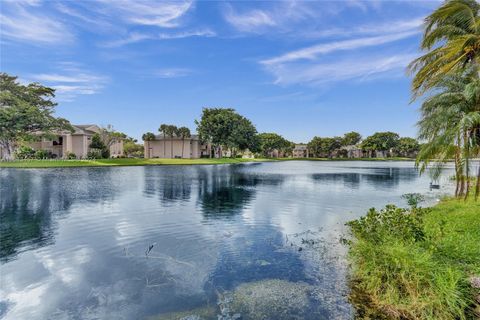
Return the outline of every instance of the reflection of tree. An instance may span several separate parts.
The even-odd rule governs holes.
[[[151,168],[145,168],[144,172],[145,176],[145,180],[144,191],[147,196],[151,196],[157,194],[164,202],[185,201],[190,200],[193,173],[189,168],[167,167],[162,168],[155,167]]]
[[[3,169],[0,176],[0,260],[5,261],[11,259],[25,248],[38,248],[52,243],[54,239],[54,231],[55,219],[71,207],[74,202],[85,201],[91,202],[110,198],[113,194],[113,187],[109,177],[111,171],[102,170],[92,173],[91,169],[69,170],[46,170],[41,172]]]
[[[222,166],[218,167],[211,167],[198,172],[199,185],[198,189],[199,199],[202,211],[205,217],[211,218],[230,217],[240,212],[252,199],[255,193],[255,186],[261,181],[257,176],[245,173],[233,166]]]
[[[414,168],[368,168],[366,173],[354,173],[350,172],[340,173],[320,173],[311,175],[311,177],[315,182],[326,183],[342,183],[351,188],[358,188],[361,183],[365,183],[373,186],[376,188],[381,189],[390,188],[399,185],[399,183],[413,180],[418,177],[418,171]]]

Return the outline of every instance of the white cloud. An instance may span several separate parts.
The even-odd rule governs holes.
[[[414,35],[418,33],[418,31],[410,31],[394,34],[390,34],[372,37],[368,37],[339,41],[324,43],[292,51],[279,56],[261,61],[262,64],[267,65],[274,65],[303,59],[307,59],[311,60],[322,54],[326,54],[341,50],[352,50],[366,47],[375,46],[400,40]]]
[[[120,18],[129,23],[134,24],[160,27],[165,28],[171,28],[178,27],[180,23],[179,19],[187,13],[192,6],[192,1],[176,1],[172,2],[158,1],[136,1],[114,0],[98,0],[102,3],[107,6],[107,9],[113,11],[118,14]]]
[[[228,6],[225,12],[224,17],[229,24],[233,25],[237,29],[241,31],[252,32],[256,31],[260,28],[267,26],[272,26],[277,25],[272,15],[267,12],[262,10],[256,9],[243,13],[239,13],[235,12],[231,6]]]
[[[381,77],[389,77],[402,75],[406,66],[415,56],[414,54],[400,54],[387,57],[375,56],[377,57],[365,57],[360,59],[356,57],[330,63],[307,63],[285,64],[271,65],[267,66],[267,70],[274,75],[276,84],[283,85],[305,84],[310,85],[322,85],[347,80],[352,80],[363,81]]]
[[[161,78],[173,78],[184,77],[192,73],[193,72],[189,69],[181,68],[167,68],[163,69],[158,69],[154,72],[154,76]]]
[[[160,40],[179,39],[191,37],[212,37],[217,36],[215,32],[209,29],[202,29],[198,30],[193,30],[180,32],[170,33],[149,34],[145,33],[141,33],[135,32],[130,34],[126,37],[122,39],[113,40],[105,43],[101,46],[108,47],[118,47],[147,40]]]
[[[25,42],[40,44],[53,44],[71,42],[74,38],[67,27],[59,21],[51,17],[35,11],[38,10],[39,2],[33,2],[4,2],[2,5],[2,12],[0,15],[0,33],[2,37]]]
[[[95,74],[84,70],[76,64],[70,63],[62,63],[60,67],[61,72],[49,73],[33,74],[28,77],[28,81],[37,81],[43,84],[55,88],[57,100],[62,101],[73,101],[78,95],[91,95],[100,92],[108,81],[106,77]]]

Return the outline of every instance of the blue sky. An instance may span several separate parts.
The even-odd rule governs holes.
[[[116,129],[137,138],[147,131],[155,132],[161,123],[171,123],[196,129],[193,120],[199,118],[203,107],[231,107],[252,120],[259,132],[277,132],[296,142],[308,142],[314,135],[331,136],[354,130],[366,136],[376,131],[394,130],[404,136],[415,136],[416,105],[410,105],[410,79],[405,70],[406,65],[419,54],[418,46],[423,18],[439,5],[439,1],[273,1],[261,2],[191,1],[179,2],[103,0],[66,1],[14,1],[2,0],[1,4],[1,70],[18,77],[24,82],[37,81],[57,89],[57,114],[76,124],[95,123],[102,125],[112,124]]]

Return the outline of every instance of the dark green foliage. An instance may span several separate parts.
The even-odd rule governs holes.
[[[293,144],[289,141],[282,137],[282,136],[275,133],[262,133],[258,135],[259,151],[265,156],[269,156],[272,151],[277,150],[286,153],[291,153],[293,148]]]
[[[422,217],[426,209],[419,209],[412,211],[408,211],[407,209],[399,208],[393,205],[388,205],[383,209],[379,211],[372,207],[366,215],[358,219],[347,223],[356,239],[367,241],[376,244],[381,244],[387,239],[391,237],[405,241],[411,242],[415,242],[424,240],[425,235],[422,224],[423,224]]]
[[[363,150],[372,152],[375,151],[388,151],[398,146],[399,138],[400,138],[398,134],[393,132],[377,132],[363,140],[361,146]]]
[[[75,153],[70,152],[70,154],[69,152],[66,156],[67,159],[72,160],[76,159],[77,157]]]
[[[108,148],[102,140],[101,136],[97,133],[95,133],[92,137],[91,143],[90,146],[91,150],[88,152],[87,157],[90,159],[94,159],[109,158],[110,156],[110,152]]]
[[[57,118],[53,116],[54,108],[57,104],[52,100],[54,97],[54,89],[43,86],[37,83],[31,83],[27,85],[23,85],[17,82],[17,77],[10,76],[5,73],[0,73],[0,145],[4,150],[7,159],[11,157],[16,145],[20,141],[27,141],[39,137],[38,133],[40,132],[45,135],[57,130],[73,130],[68,121],[61,118]]]
[[[408,193],[401,196],[403,197],[407,202],[409,206],[413,209],[413,208],[417,208],[419,203],[425,201],[425,197],[422,194],[418,193]]]
[[[211,143],[215,147],[221,147],[222,146],[232,150],[232,156],[235,156],[235,151],[248,149],[254,152],[258,149],[258,141],[256,128],[254,126],[251,121],[235,112],[235,110],[230,108],[204,108],[202,114],[200,121],[196,120],[197,130],[202,141]]]
[[[331,158],[334,152],[338,150],[342,145],[342,137],[332,137],[334,138],[328,137],[324,138],[315,136],[308,144],[308,148],[311,154],[315,157],[327,157]]]
[[[155,136],[154,133],[148,132],[142,135],[142,140],[145,141],[151,141],[155,140]]]
[[[354,145],[358,144],[361,141],[362,137],[360,134],[360,133],[352,131],[353,132],[345,133],[344,135],[341,142],[343,146]]]
[[[48,159],[52,158],[52,153],[46,150],[41,149],[36,151],[35,152],[35,159],[40,159],[38,160],[44,159]]]

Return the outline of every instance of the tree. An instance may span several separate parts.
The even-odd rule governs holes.
[[[334,152],[341,147],[342,138],[338,137],[326,137],[324,138],[316,136],[308,143],[308,148],[311,154],[315,157],[327,157],[331,158]]]
[[[148,132],[142,135],[142,140],[144,141],[145,149],[147,150],[148,154],[144,154],[145,157],[151,157],[150,150],[150,141],[154,141],[155,140],[155,136],[154,133],[150,132]]]
[[[4,150],[4,155],[6,159],[12,159],[15,148],[19,142],[33,140],[53,134],[53,132],[67,130],[73,132],[73,129],[68,121],[62,118],[53,117],[54,108],[57,104],[52,100],[55,96],[55,90],[51,88],[43,86],[37,83],[32,83],[25,85],[18,83],[17,77],[11,76],[5,73],[0,73],[0,145]]]
[[[291,151],[292,143],[287,140],[282,137],[282,136],[275,133],[262,133],[258,135],[259,143],[259,151],[265,156],[270,156],[273,151],[276,150],[283,152]]]
[[[414,153],[418,152],[420,148],[420,145],[416,139],[409,137],[403,137],[398,140],[398,144],[395,148],[394,151],[401,156],[407,157]]]
[[[127,156],[143,157],[144,153],[144,149],[143,145],[137,143],[137,140],[131,137],[126,137],[123,141],[123,147],[124,155]]]
[[[165,139],[167,134],[169,125],[167,124],[161,124],[158,130],[163,136],[163,156],[165,159],[166,151],[166,143]]]
[[[173,138],[174,136],[178,136],[178,128],[174,125],[167,125],[166,130],[165,128],[165,133],[169,136],[171,140],[170,139],[171,153],[171,158],[173,158]]]
[[[109,148],[108,148],[102,140],[101,136],[99,133],[95,133],[92,137],[91,142],[89,148],[94,149],[89,152],[91,155],[95,155],[94,158],[109,158],[110,154]]]
[[[353,132],[345,133],[342,139],[342,146],[356,145],[361,141],[362,137],[360,133],[352,131]]]
[[[435,86],[448,74],[453,74],[459,70],[463,69],[466,65],[472,63],[477,64],[480,60],[480,33],[479,20],[480,4],[474,0],[450,0],[445,2],[429,16],[425,19],[425,29],[421,45],[421,49],[428,52],[413,61],[409,66],[409,71],[415,74],[412,84],[413,98],[417,98]]]
[[[361,144],[362,149],[370,153],[370,157],[374,151],[389,151],[394,148],[398,145],[399,135],[393,132],[378,132],[364,139]]]
[[[235,112],[235,110],[230,108],[204,108],[202,114],[200,121],[196,120],[197,130],[202,141],[205,142],[211,143],[217,152],[218,154],[220,147],[224,146],[228,148],[235,154],[236,149],[241,150],[249,149],[251,150],[256,148],[256,130],[252,123],[249,120]]]
[[[190,128],[185,127],[181,127],[179,128],[178,129],[178,134],[182,139],[182,158],[184,158],[184,147],[185,139],[191,137],[191,133],[189,129]]]

